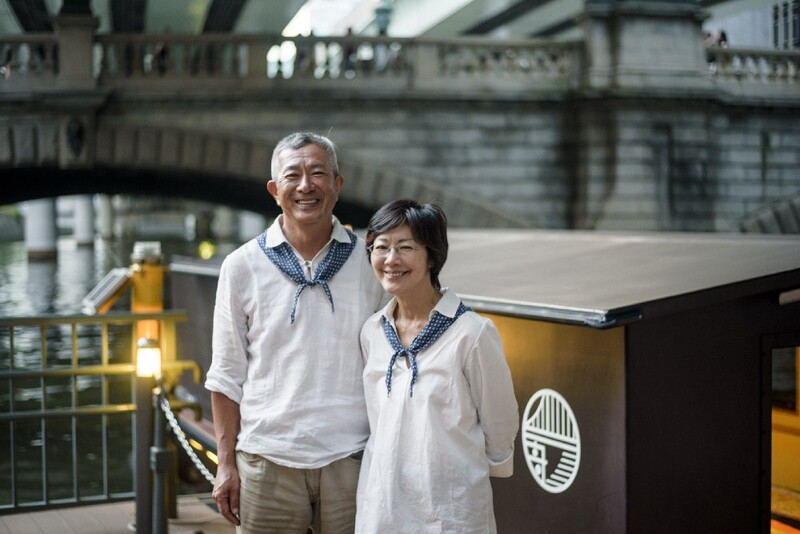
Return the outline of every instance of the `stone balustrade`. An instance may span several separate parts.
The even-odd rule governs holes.
[[[583,42],[542,40],[511,41],[465,38],[444,40],[349,36],[337,37],[284,37],[277,35],[256,35],[216,34],[194,36],[180,35],[104,34],[95,36],[91,60],[96,86],[125,91],[187,90],[194,81],[202,91],[275,88],[306,88],[421,95],[470,96],[477,94],[514,98],[581,89],[584,78]],[[0,36],[0,93],[54,89],[59,72],[59,45],[57,33],[30,33]],[[717,83],[755,81],[762,86],[794,84],[800,79],[800,51],[738,48],[708,48],[706,52],[710,77]]]
[[[97,75],[100,85],[133,91],[144,83],[148,90],[154,89],[156,81],[165,87],[176,81],[183,83],[201,79],[204,90],[219,87],[247,88],[282,87],[319,87],[355,89],[361,91],[385,91],[447,94],[535,92],[539,90],[564,90],[577,86],[580,72],[580,42],[559,43],[544,41],[428,40],[369,37],[304,37],[286,38],[279,36],[229,35],[177,36],[108,35],[96,37],[96,45],[100,52]]]
[[[51,87],[59,71],[58,53],[59,49],[57,35],[50,33],[19,35],[0,35],[0,92],[6,90],[37,90],[41,88]]]
[[[765,83],[782,84],[791,84],[800,82],[800,50],[781,50],[738,48],[712,48],[707,49],[707,56],[709,67],[709,71],[713,77],[721,79],[757,81]]]
[[[95,36],[92,61],[96,86],[123,91],[189,90],[194,81],[202,91],[274,88],[307,88],[422,95],[437,94],[446,96],[488,94],[512,97],[578,88],[581,80],[582,43],[578,41],[562,42],[540,40],[512,41],[477,39],[433,40],[372,37],[284,37],[276,35],[175,35],[109,34]],[[43,89],[58,76],[58,40],[54,34],[26,34],[0,37],[0,50],[12,59],[0,84],[0,93]]]

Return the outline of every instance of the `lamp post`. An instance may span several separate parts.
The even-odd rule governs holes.
[[[390,0],[378,0],[377,4],[374,10],[375,16],[375,20],[380,36],[387,35],[387,32],[390,20],[390,16],[393,9]]]
[[[137,342],[136,353],[136,534],[167,533],[167,521],[165,512],[164,485],[164,475],[169,469],[169,453],[165,446],[164,418],[159,405],[161,394],[161,348],[158,342],[151,338],[142,337]],[[151,473],[155,471],[155,482]]]
[[[157,381],[157,387],[153,395],[153,400],[155,413],[154,424],[154,440],[153,445],[150,449],[150,468],[155,473],[153,497],[153,514],[152,521],[154,534],[167,534],[166,495],[166,475],[170,467],[170,452],[166,445],[165,427],[166,421],[161,405],[161,400],[165,397],[160,376]]]

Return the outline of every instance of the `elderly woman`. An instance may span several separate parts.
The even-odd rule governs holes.
[[[362,353],[365,361],[364,384],[371,434],[365,450],[358,484],[356,533],[496,533],[490,476],[507,477],[512,474],[514,440],[519,427],[518,412],[509,369],[504,357],[501,340],[492,322],[467,308],[453,291],[441,288],[438,276],[446,260],[448,249],[446,216],[438,206],[403,199],[381,207],[370,220],[366,240],[371,266],[384,289],[393,296],[389,304],[366,321],[361,332]]]

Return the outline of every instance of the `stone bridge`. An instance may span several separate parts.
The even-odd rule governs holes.
[[[799,53],[782,51],[703,48],[696,13],[678,5],[667,14],[621,9],[606,13],[588,13],[584,38],[577,41],[458,39],[443,40],[354,37],[286,37],[263,35],[95,35],[91,17],[59,15],[55,33],[0,37],[0,49],[11,50],[10,77],[0,80],[0,204],[65,194],[128,193],[194,198],[267,214],[275,210],[264,189],[272,147],[286,133],[303,129],[329,134],[339,146],[346,183],[339,209],[358,225],[383,202],[405,196],[442,204],[454,226],[730,231],[752,210],[800,191],[800,104]],[[163,43],[170,53],[162,62],[153,52]],[[636,45],[644,41],[657,41],[653,48]]]

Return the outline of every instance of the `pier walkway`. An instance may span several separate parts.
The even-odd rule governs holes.
[[[78,507],[19,513],[4,516],[0,516],[0,534],[47,534],[57,532],[64,534],[127,534],[135,531],[135,501],[127,501]],[[174,534],[201,532],[205,534],[232,534],[236,529],[217,512],[209,506],[214,504],[209,494],[178,496],[178,519],[169,519],[169,533]]]

